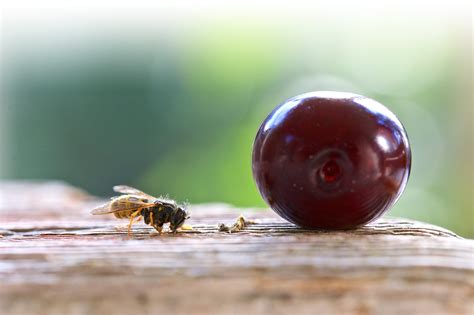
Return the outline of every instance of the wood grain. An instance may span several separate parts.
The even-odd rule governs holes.
[[[240,209],[222,204],[197,205],[191,207],[193,231],[159,235],[143,223],[135,224],[132,237],[128,237],[124,228],[125,223],[110,216],[90,216],[89,209],[103,201],[62,183],[5,182],[0,184],[0,306],[1,314],[147,314],[163,313],[188,314],[474,314],[474,290],[473,241],[461,238],[449,231],[435,226],[405,219],[385,218],[357,230],[334,232],[305,230],[281,220],[268,210]],[[231,223],[240,213],[258,221],[240,233],[230,234],[218,231],[217,223]]]

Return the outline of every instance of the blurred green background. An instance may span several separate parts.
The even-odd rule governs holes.
[[[413,150],[413,165],[410,181],[404,194],[389,215],[418,219],[446,227],[464,236],[474,237],[473,222],[472,36],[470,13],[460,7],[425,7],[404,3],[381,6],[373,2],[361,2],[356,5],[308,5],[298,2],[280,6],[222,5],[206,1],[202,7],[173,6],[137,7],[14,8],[4,9],[2,16],[2,100],[0,108],[0,174],[2,179],[62,179],[95,194],[110,195],[113,184],[130,184],[156,195],[164,194],[193,203],[220,201],[240,206],[265,206],[253,182],[251,172],[251,148],[257,128],[271,110],[286,99],[300,93],[318,90],[333,90],[359,93],[380,101],[397,114],[407,129]]]

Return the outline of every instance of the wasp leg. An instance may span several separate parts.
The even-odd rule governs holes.
[[[130,237],[131,231],[131,227],[134,222],[133,221],[136,216],[141,214],[141,209],[138,210],[134,212],[130,215],[130,221],[128,227],[128,234]],[[137,222],[140,220],[135,221]]]
[[[158,232],[160,236],[162,234],[163,224],[159,225],[153,225],[153,226]]]
[[[117,225],[116,224],[115,229],[119,231],[123,231],[128,228],[129,225],[124,225],[126,226],[121,225]],[[140,216],[133,222],[131,223],[134,224],[140,221],[141,221],[142,217]]]
[[[152,211],[150,211],[149,214],[149,221],[153,227],[155,224],[156,226],[154,216],[154,212]]]

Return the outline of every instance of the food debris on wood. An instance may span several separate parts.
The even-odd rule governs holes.
[[[184,230],[182,231],[189,230],[193,230],[193,227],[191,225],[187,224],[183,224],[178,230]]]
[[[255,221],[246,219],[243,215],[240,215],[232,226],[228,226],[223,223],[218,224],[218,228],[220,232],[226,232],[231,233],[238,232],[242,230],[246,227],[253,224],[257,224],[256,223]]]

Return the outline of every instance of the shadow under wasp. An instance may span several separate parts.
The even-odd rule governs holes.
[[[95,215],[99,215],[111,213],[117,218],[122,219],[130,219],[128,226],[128,234],[130,235],[132,225],[136,222],[140,221],[143,216],[145,223],[153,227],[161,234],[164,224],[169,223],[170,232],[176,233],[178,228],[187,229],[193,229],[189,226],[184,224],[185,220],[189,218],[184,205],[179,205],[173,200],[162,198],[157,198],[147,194],[133,187],[123,185],[113,186],[113,191],[124,194],[113,198],[105,204],[92,209],[91,214]],[[137,218],[135,222],[133,220]]]

